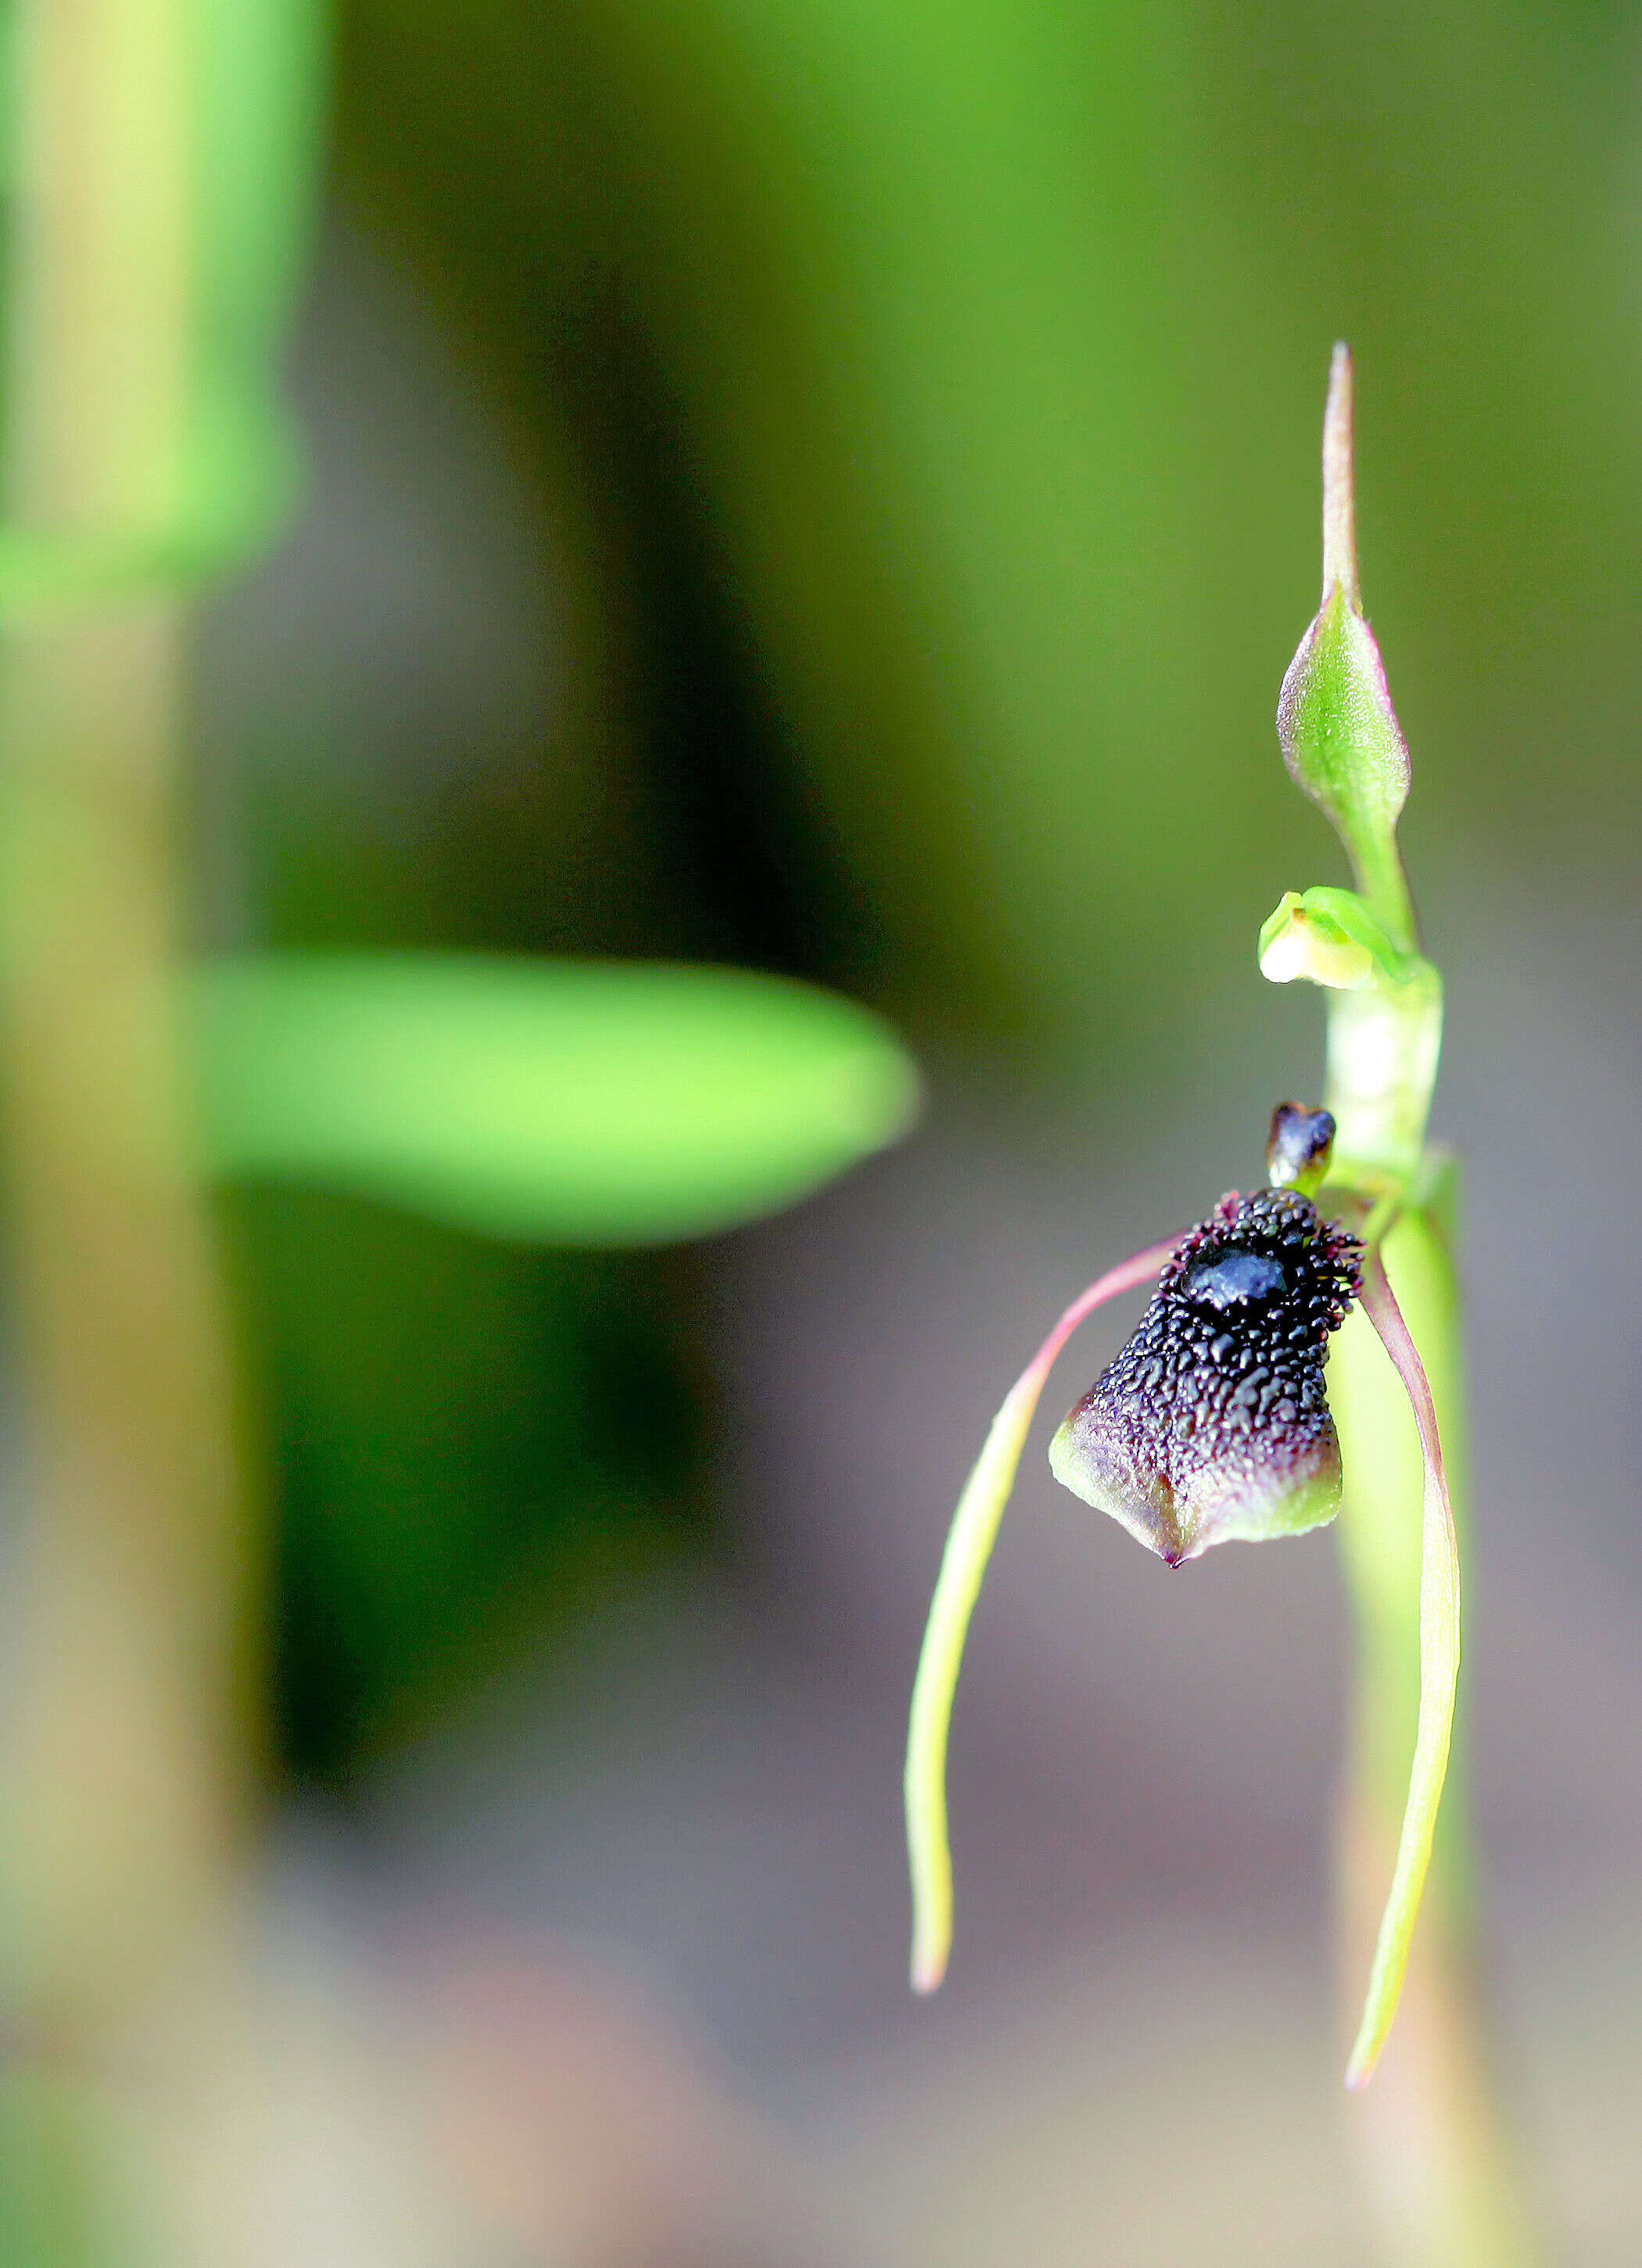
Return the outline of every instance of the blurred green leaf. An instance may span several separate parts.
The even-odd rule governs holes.
[[[410,954],[243,957],[212,965],[195,979],[207,1162],[218,1174],[361,1192],[489,1234],[567,1244],[639,1244],[696,1236],[749,1219],[802,1197],[906,1129],[916,1108],[917,1074],[886,1025],[850,1002],[789,980],[725,968]]]

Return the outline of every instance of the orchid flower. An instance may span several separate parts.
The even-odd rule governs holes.
[[[1355,542],[1351,359],[1336,349],[1323,435],[1322,602],[1283,682],[1278,735],[1290,775],[1337,828],[1358,885],[1287,893],[1260,933],[1260,968],[1272,982],[1314,981],[1330,996],[1325,1107],[1278,1104],[1267,1147],[1268,1187],[1226,1196],[1195,1226],[1109,1270],[1067,1308],[1006,1397],[958,1503],[941,1565],[912,1697],[905,1792],[913,1898],[912,1984],[927,1993],[942,1980],[954,1914],[944,1771],[954,1693],[968,1624],[1040,1395],[1053,1364],[1079,1323],[1105,1301],[1151,1283],[1152,1297],[1131,1338],[1059,1425],[1048,1453],[1056,1479],[1176,1567],[1220,1543],[1300,1534],[1334,1520],[1350,1485],[1325,1388],[1329,1340],[1359,1303],[1405,1388],[1418,1432],[1425,1476],[1419,1587],[1420,1698],[1415,1749],[1399,1845],[1346,2084],[1360,2088],[1371,2075],[1398,2005],[1447,1764],[1459,1661],[1459,1550],[1426,1368],[1385,1270],[1384,1238],[1417,1197],[1441,1033],[1441,980],[1420,954],[1395,829],[1409,786],[1409,758],[1360,597]]]

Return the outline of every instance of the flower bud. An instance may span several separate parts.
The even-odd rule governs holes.
[[[1415,924],[1395,842],[1395,826],[1410,785],[1408,749],[1390,696],[1380,650],[1363,610],[1356,549],[1351,362],[1343,343],[1335,350],[1322,434],[1323,566],[1321,605],[1284,679],[1278,711],[1278,739],[1291,778],[1333,822],[1353,864],[1359,888],[1402,945],[1412,947]]]
[[[1334,1518],[1340,1500],[1340,1447],[1323,1389],[1326,1346],[1359,1293],[1361,1247],[1295,1188],[1277,1188],[1242,1197],[1233,1191],[1174,1248],[1136,1334],[1063,1423],[1049,1447],[1051,1470],[1075,1495],[1111,1516],[1174,1566],[1219,1543],[1303,1532]]]

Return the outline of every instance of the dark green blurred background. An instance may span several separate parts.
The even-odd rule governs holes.
[[[940,1114],[1035,1094],[1029,1145],[1062,1165],[1215,1116],[1249,1064],[1290,1087],[1314,1074],[1315,1014],[1257,984],[1253,937],[1283,888],[1340,879],[1333,843],[1284,778],[1270,726],[1278,680],[1315,600],[1317,430],[1329,346],[1345,335],[1358,355],[1364,582],[1416,762],[1406,850],[1440,957],[1486,902],[1493,924],[1625,905],[1635,890],[1642,486],[1635,408],[1642,340],[1642,38],[1620,6],[1123,6],[1027,0],[398,4],[346,0],[338,20],[329,215],[293,377],[315,474],[307,510],[278,558],[214,604],[201,654],[201,926],[210,943],[413,943],[724,959],[817,977],[887,1008],[934,1071]],[[240,1191],[230,1206],[238,1282],[281,1481],[283,1724],[291,1765],[336,1779],[449,1710],[519,1643],[679,1554],[739,1568],[755,1547],[714,1484],[718,1249],[622,1258],[511,1250],[342,1198]],[[1069,1221],[1068,1282],[1097,1259]]]

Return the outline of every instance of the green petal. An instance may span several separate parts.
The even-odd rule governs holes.
[[[1461,1653],[1460,1572],[1456,1532],[1444,1469],[1434,1405],[1424,1365],[1391,1290],[1378,1245],[1365,1261],[1362,1303],[1405,1386],[1418,1428],[1424,1466],[1420,1605],[1421,1692],[1413,1764],[1390,1892],[1381,1926],[1362,2018],[1345,2073],[1347,2087],[1360,2089],[1370,2079],[1396,2012],[1426,1874],[1448,1759]]]
[[[917,1074],[887,1026],[856,1005],[801,983],[727,968],[411,954],[247,957],[208,967],[194,981],[206,1162],[217,1174],[351,1190],[497,1237],[576,1245],[633,1245],[703,1235],[795,1201],[905,1130],[917,1107]]]
[[[1064,1312],[999,1409],[953,1518],[928,1622],[913,1690],[904,1787],[913,1908],[911,1984],[921,1993],[934,1991],[945,1973],[952,1938],[953,1887],[945,1782],[946,1751],[952,1707],[968,1627],[1035,1408],[1052,1364],[1078,1324],[1099,1305],[1158,1276],[1174,1248],[1172,1241],[1146,1248],[1099,1279]]]
[[[1270,982],[1287,983],[1300,977],[1337,990],[1360,990],[1376,983],[1401,985],[1411,981],[1424,964],[1393,942],[1367,905],[1355,892],[1330,886],[1316,886],[1302,893],[1287,891],[1260,932],[1258,951],[1261,971]]]

